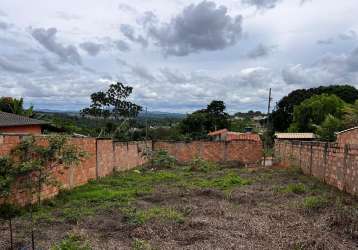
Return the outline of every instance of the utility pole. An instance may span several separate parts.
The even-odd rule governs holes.
[[[265,134],[264,139],[264,162],[263,166],[266,167],[266,155],[268,147],[267,143],[267,139],[270,126],[270,120],[269,122],[270,116],[271,105],[272,97],[272,90],[270,87],[269,92],[268,107],[267,111],[266,126],[266,131],[263,133]]]
[[[145,117],[146,131],[145,139],[147,142],[148,138],[148,115],[147,106],[146,109],[146,116],[145,114],[146,119]]]

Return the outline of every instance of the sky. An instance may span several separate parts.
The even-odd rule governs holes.
[[[89,105],[91,93],[104,90],[111,84],[119,81],[135,88],[130,99],[152,111],[178,112],[185,113],[204,108],[211,100],[224,100],[229,112],[266,110],[269,88],[272,88],[274,104],[294,89],[334,84],[348,84],[358,87],[358,0],[154,0],[133,0],[129,1],[115,0],[63,0],[59,1],[37,0],[0,0],[0,96],[23,97],[27,105],[33,104],[36,109],[69,110],[79,110]]]

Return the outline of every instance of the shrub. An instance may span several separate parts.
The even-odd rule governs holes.
[[[73,234],[68,234],[65,239],[64,239],[58,244],[57,244],[50,249],[53,250],[91,250],[91,249],[87,242],[85,242],[83,238],[77,235]]]
[[[152,157],[152,162],[155,167],[166,168],[171,168],[175,166],[176,161],[175,157],[171,156],[167,151],[163,150],[158,150],[160,151],[154,151]]]
[[[329,204],[329,200],[328,202],[327,198],[320,196],[309,196],[304,199],[302,205],[302,206],[306,213],[314,212],[327,207]]]
[[[204,160],[200,158],[194,158],[190,163],[190,170],[193,171],[197,171],[207,173],[211,171],[216,170],[218,167],[215,163]]]

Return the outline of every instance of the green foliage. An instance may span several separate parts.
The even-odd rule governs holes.
[[[9,97],[1,97],[0,100],[0,111],[6,112],[24,116],[32,117],[34,115],[32,105],[29,109],[25,109],[23,106],[23,102],[24,102],[23,98],[18,99]]]
[[[144,224],[149,221],[156,219],[164,222],[168,221],[178,223],[183,223],[184,221],[184,215],[181,213],[172,208],[162,207],[154,207],[146,210],[141,210],[137,211],[136,209],[132,209],[128,208],[122,210],[122,211],[125,215],[124,217],[126,222],[133,225],[139,225]]]
[[[147,241],[138,239],[134,239],[133,243],[132,244],[132,249],[135,250],[150,250],[152,249],[150,245]]]
[[[320,139],[327,141],[335,141],[336,138],[335,133],[336,132],[341,130],[342,128],[342,121],[333,116],[329,114],[330,115],[327,115],[325,119],[321,125],[317,127],[316,133],[320,136]]]
[[[11,160],[7,157],[0,157],[0,198],[7,198],[10,194],[11,190],[11,186],[16,177],[16,174],[12,166]]]
[[[66,238],[62,240],[62,241],[51,248],[51,250],[91,250],[91,249],[88,243],[81,237],[77,235],[73,234],[68,234]]]
[[[329,204],[329,202],[327,198],[322,196],[311,196],[304,198],[304,199],[302,203],[302,207],[306,213],[309,213],[318,211],[321,209],[326,208]]]
[[[168,154],[168,152],[164,150],[160,150],[158,151],[154,151],[151,160],[152,162],[155,167],[166,168],[173,168],[176,162],[176,158]]]
[[[189,166],[191,171],[197,171],[207,173],[218,169],[217,163],[216,165],[215,163],[208,161],[204,160],[200,158],[195,158],[195,159],[191,161]]]
[[[207,138],[208,132],[230,127],[229,126],[229,115],[225,111],[226,107],[223,101],[213,101],[206,107],[208,108],[196,111],[189,115],[181,122],[180,126],[182,133],[187,134],[193,139],[202,139]]]
[[[306,192],[306,186],[304,184],[300,183],[294,184],[292,183],[283,188],[281,188],[277,191],[284,193],[287,193],[302,194]]]
[[[215,188],[223,190],[228,190],[232,188],[237,186],[250,185],[251,181],[242,178],[234,172],[230,172],[226,174],[226,175],[212,179],[207,179],[199,181],[196,184],[197,186],[207,188]]]
[[[293,122],[290,126],[289,131],[294,132],[315,132],[317,127],[323,123],[328,115],[331,115],[338,118],[342,118],[343,110],[345,103],[340,98],[334,95],[323,94],[321,95],[316,95],[304,101],[299,105],[294,108]]]
[[[349,128],[358,126],[358,100],[356,100],[354,104],[350,105],[346,105],[344,109],[343,110],[344,114],[343,119],[343,124],[345,128]]]
[[[292,92],[287,96],[283,97],[278,103],[275,110],[272,114],[272,118],[274,131],[280,131],[282,132],[287,130],[291,124],[293,120],[294,107],[299,105],[305,100],[315,95],[327,94],[331,95],[335,95],[343,100],[344,102],[352,104],[358,99],[358,91],[355,87],[347,85],[331,85],[331,86],[306,89],[299,89]]]

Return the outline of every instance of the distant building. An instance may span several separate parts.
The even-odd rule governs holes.
[[[212,138],[215,141],[227,141],[244,140],[255,141],[260,142],[261,140],[260,136],[257,134],[249,132],[250,133],[246,133],[232,132],[227,130],[229,129],[221,129],[223,130],[219,130],[212,132],[208,133],[208,136]]]
[[[340,144],[357,144],[358,146],[358,127],[354,127],[349,129],[336,133],[337,138],[336,142]]]
[[[27,134],[41,134],[43,130],[43,126],[44,126],[48,124],[47,122],[34,119],[14,114],[3,112],[0,111],[0,133],[6,133]]]
[[[275,133],[275,138],[279,140],[294,140],[307,141],[311,141],[317,139],[317,136],[313,133]]]

